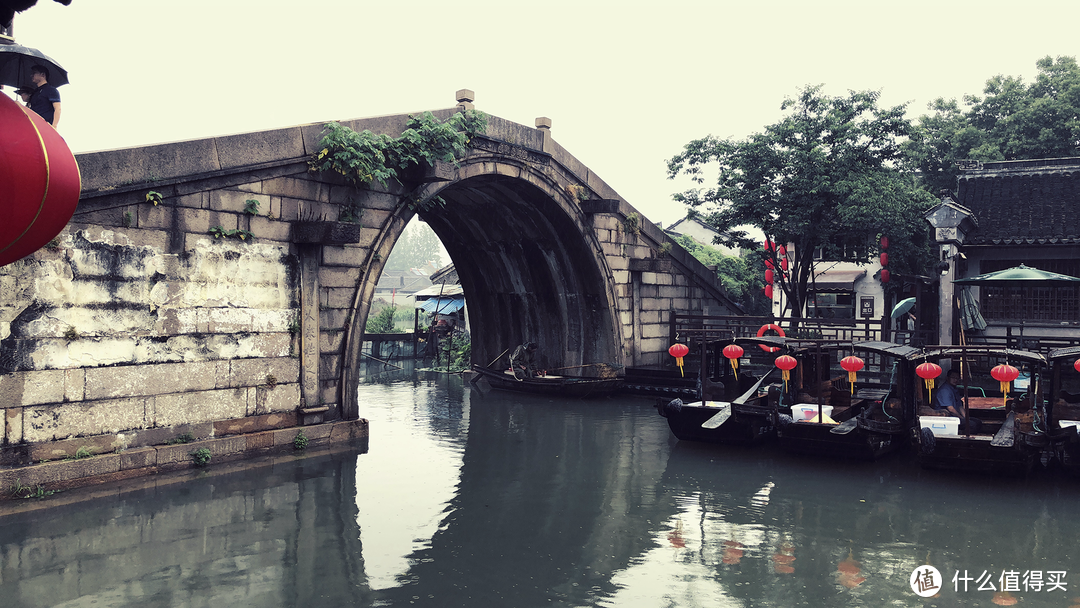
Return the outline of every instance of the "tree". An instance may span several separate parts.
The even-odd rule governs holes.
[[[716,248],[700,243],[688,235],[674,237],[675,241],[706,266],[716,265],[716,273],[728,295],[747,313],[753,315],[767,315],[771,313],[768,301],[761,295],[764,284],[762,274],[757,268],[760,261],[756,258],[729,256]]]
[[[922,172],[924,183],[934,192],[955,190],[959,161],[968,160],[989,161],[1054,158],[1080,155],[1080,69],[1075,58],[1063,56],[1056,59],[1047,56],[1035,62],[1039,73],[1032,84],[1025,84],[1020,77],[998,75],[987,79],[982,97],[969,95],[964,97],[965,112],[956,100],[939,98],[928,105],[932,113],[920,117],[905,148],[916,168]]]
[[[823,248],[827,255],[847,243],[861,246],[863,263],[874,253],[870,244],[883,232],[891,238],[890,256],[913,238],[912,230],[926,232],[921,213],[935,200],[918,186],[915,180],[900,171],[900,140],[910,132],[904,106],[883,109],[878,107],[879,92],[849,92],[847,96],[831,97],[823,94],[821,85],[804,87],[796,98],[787,98],[780,107],[789,114],[779,122],[739,142],[710,136],[690,142],[667,166],[670,179],[684,173],[704,185],[704,171],[715,164],[719,172],[715,186],[678,193],[674,198],[696,210],[702,208],[701,218],[723,235],[723,243],[747,248],[754,245],[743,227],[752,226],[762,230],[768,242],[795,245],[782,263],[775,247],[766,253],[776,270],[775,284],[786,294],[794,318],[802,317],[813,272],[815,249]],[[910,257],[898,251],[900,260]]]
[[[400,271],[424,266],[430,262],[437,266],[441,266],[441,257],[440,242],[437,236],[425,222],[413,222],[406,229],[387,259],[386,270]]]

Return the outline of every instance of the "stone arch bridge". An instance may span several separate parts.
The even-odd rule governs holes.
[[[735,314],[715,277],[552,138],[548,119],[538,119],[536,128],[489,116],[486,134],[474,138],[465,160],[416,171],[401,183],[357,193],[339,180],[310,171],[307,162],[322,136],[322,124],[78,155],[84,187],[77,214],[58,239],[36,254],[0,270],[0,406],[5,409],[4,445],[100,435],[144,434],[198,424],[205,434],[297,416],[298,410],[322,411],[327,419],[357,419],[357,369],[368,310],[384,261],[416,210],[402,201],[440,196],[447,205],[418,213],[440,237],[456,266],[468,303],[475,361],[487,363],[510,345],[534,339],[548,359],[566,367],[599,362],[638,366],[665,362],[670,313]],[[405,128],[407,114],[341,122],[352,129],[397,135]],[[337,222],[350,204],[361,208],[359,223]],[[433,113],[442,120],[472,104],[462,95],[458,106]]]

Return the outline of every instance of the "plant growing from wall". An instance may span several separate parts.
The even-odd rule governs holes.
[[[640,234],[640,218],[639,214],[635,212],[632,212],[623,219],[623,229],[625,233],[635,235]]]
[[[429,112],[409,118],[406,129],[396,138],[366,130],[358,133],[336,122],[328,123],[317,153],[309,160],[310,169],[319,172],[334,172],[343,176],[348,183],[357,188],[365,188],[372,182],[378,182],[385,187],[391,179],[401,182],[401,172],[415,166],[432,166],[438,161],[456,163],[465,156],[469,144],[474,136],[486,130],[487,116],[481,112],[470,110],[453,115],[445,121],[440,121]]]
[[[300,430],[295,437],[293,443],[294,449],[299,451],[307,448],[309,442],[309,438],[304,435],[302,430]]]
[[[73,326],[68,326],[63,335],[64,339],[68,342],[72,342],[80,338],[80,335],[77,329]]]
[[[206,466],[210,462],[212,455],[210,450],[204,447],[191,451],[190,455],[195,466],[202,467]]]
[[[241,229],[226,229],[222,226],[218,225],[209,229],[208,233],[216,239],[229,238],[236,238],[243,241],[248,241],[254,239],[253,235],[250,231]]]
[[[260,201],[253,199],[249,199],[245,201],[244,213],[255,216],[259,215]]]
[[[271,374],[267,374],[266,379],[266,386],[271,389],[275,388],[278,382],[278,380],[275,375]]]
[[[122,223],[125,228],[131,227],[133,221],[133,217],[131,212],[125,212],[123,216]]]
[[[154,191],[149,191],[146,195],[146,201],[151,203],[155,206],[157,206],[163,202],[163,197],[161,193]]]

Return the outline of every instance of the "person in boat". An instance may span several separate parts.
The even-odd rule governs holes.
[[[537,376],[536,363],[536,353],[538,349],[538,345],[534,342],[525,342],[517,347],[510,356],[510,361],[511,367],[516,377],[523,378],[530,378]]]
[[[966,418],[963,414],[963,406],[962,395],[958,387],[960,380],[960,372],[956,369],[950,369],[947,375],[946,383],[934,394],[932,406],[935,411],[935,415],[956,417],[960,419],[959,429],[974,433],[978,433],[982,425],[982,421],[975,418]]]

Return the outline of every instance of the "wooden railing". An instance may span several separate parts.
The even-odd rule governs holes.
[[[771,323],[780,326],[787,336],[847,341],[889,340],[889,324],[886,319],[799,319],[798,329],[792,330],[792,319],[775,319],[771,317],[691,315],[672,313],[669,322],[669,340],[672,345],[677,342],[689,345],[693,353],[695,346],[703,342],[756,336],[760,328]]]

